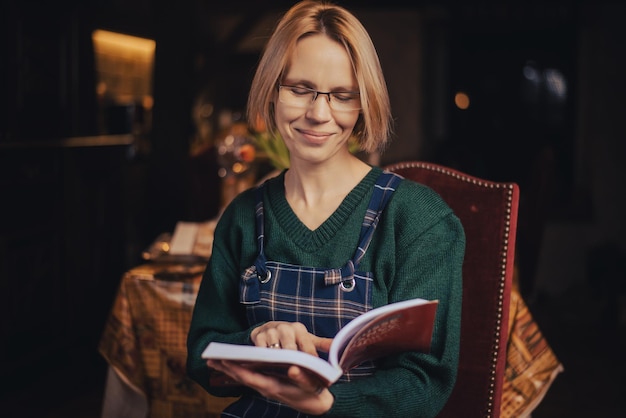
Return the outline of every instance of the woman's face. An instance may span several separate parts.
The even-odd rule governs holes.
[[[332,110],[328,95],[319,94],[315,100],[304,106],[296,106],[278,98],[275,102],[277,127],[289,150],[292,167],[299,164],[319,164],[333,159],[349,157],[348,141],[359,116],[359,110]],[[279,84],[307,88],[322,92],[358,92],[358,87],[347,52],[340,44],[323,35],[314,35],[300,39],[290,59],[288,70]],[[357,94],[356,98],[357,108],[360,102]],[[331,101],[336,100],[334,96]]]

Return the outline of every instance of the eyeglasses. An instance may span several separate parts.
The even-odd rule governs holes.
[[[330,108],[335,111],[352,111],[361,109],[360,96],[359,92],[342,91],[326,92],[322,92],[302,86],[279,85],[279,101],[286,105],[301,108],[308,108],[321,95],[327,95]]]

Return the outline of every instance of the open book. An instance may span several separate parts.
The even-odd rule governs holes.
[[[328,361],[301,351],[211,342],[203,352],[202,358],[209,359],[236,361],[259,372],[281,377],[286,377],[288,367],[295,364],[319,378],[321,384],[328,386],[336,381],[346,372],[364,362],[406,351],[429,352],[438,300],[430,301],[418,298],[389,304],[369,311],[355,318],[340,330],[333,340],[328,356]],[[226,385],[232,384],[226,376],[214,377],[210,380],[212,385]]]

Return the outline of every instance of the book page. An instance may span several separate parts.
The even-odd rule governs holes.
[[[169,254],[176,255],[189,255],[193,254],[194,246],[196,241],[196,237],[198,232],[199,224],[190,222],[185,222],[179,221],[176,225],[174,233],[171,240]]]
[[[341,370],[323,359],[301,351],[261,347],[245,345],[236,345],[211,342],[202,354],[202,358],[207,359],[229,360],[238,362],[242,365],[262,373],[277,377],[286,377],[288,368],[292,365],[297,365],[318,378],[320,382],[327,386],[334,382],[343,374]]]

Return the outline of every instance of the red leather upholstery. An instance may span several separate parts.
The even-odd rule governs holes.
[[[459,369],[456,385],[448,402],[439,416],[452,418],[499,417],[506,359],[509,308],[513,277],[516,232],[519,197],[519,189],[516,183],[502,183],[483,180],[440,165],[417,161],[392,164],[384,168],[407,178],[429,186],[440,194],[461,220],[466,234],[466,251],[463,268],[463,299]]]

